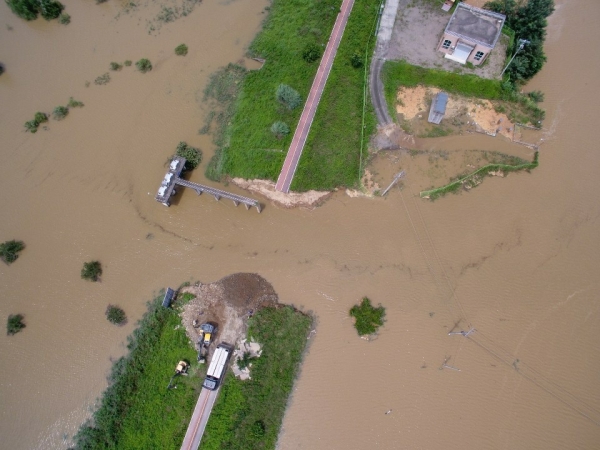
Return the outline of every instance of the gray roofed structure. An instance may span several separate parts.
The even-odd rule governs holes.
[[[459,3],[456,8],[446,28],[445,32],[468,40],[490,48],[494,47],[500,35],[506,17],[501,14],[468,5],[464,3]]]
[[[432,102],[428,119],[428,122],[438,124],[440,123],[445,113],[448,99],[448,94],[444,92],[439,92],[434,98]]]

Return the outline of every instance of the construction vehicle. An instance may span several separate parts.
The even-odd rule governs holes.
[[[207,371],[207,375],[203,384],[204,387],[210,390],[215,390],[218,388],[224,377],[229,359],[232,352],[232,347],[224,343],[220,343],[213,355],[211,362]]]
[[[179,375],[187,376],[187,372],[189,368],[189,364],[185,361],[182,360],[177,364],[174,375],[171,378],[167,387],[167,389],[171,389],[177,387],[172,384],[174,379]]]
[[[201,332],[200,337],[198,341],[198,363],[205,363],[209,348],[216,335],[217,331],[217,325],[212,323],[206,323],[200,325]]]

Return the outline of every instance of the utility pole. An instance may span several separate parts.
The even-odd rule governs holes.
[[[528,40],[523,39],[519,39],[519,46],[516,51],[506,66],[501,73],[501,77],[502,77],[504,73],[511,63],[516,56],[519,51],[523,49],[525,45],[530,43],[530,41]]]

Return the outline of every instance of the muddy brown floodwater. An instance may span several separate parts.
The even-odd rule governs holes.
[[[180,140],[202,147],[208,159],[212,150],[209,138],[197,134],[206,112],[200,99],[208,74],[224,64],[240,59],[260,24],[267,1],[203,1],[191,13],[148,34],[147,22],[155,13],[151,2],[117,18],[119,2],[102,3],[65,1],[72,24],[20,21],[0,1],[2,60],[8,70],[0,78],[0,212],[0,240],[19,238],[28,246],[14,265],[0,265],[0,317],[23,312],[28,327],[16,336],[0,338],[0,447],[9,449],[63,449],[105,386],[111,360],[124,353],[125,338],[145,309],[145,302],[163,287],[189,281],[213,282],[232,272],[256,272],[272,283],[281,300],[315,312],[318,330],[311,342],[285,418],[279,448],[286,449],[382,448],[591,449],[600,442],[600,280],[600,237],[596,97],[600,60],[597,48],[589,43],[600,41],[600,3],[592,0],[560,0],[550,21],[546,67],[527,87],[546,92],[547,117],[539,167],[531,173],[490,178],[474,190],[431,203],[414,197],[425,182],[421,173],[408,173],[404,190],[393,189],[386,199],[350,198],[339,191],[321,208],[287,210],[268,205],[261,215],[185,191],[170,209],[153,200],[166,160]],[[377,341],[358,340],[346,312],[363,294],[387,307],[387,321]],[[432,149],[492,149],[532,157],[529,149],[479,135],[428,140],[423,144]],[[48,111],[72,97],[86,103],[61,122],[52,121],[35,135],[23,132],[23,123],[39,110]],[[107,70],[111,61],[135,60],[147,56],[155,68],[145,76],[129,68],[111,74],[111,82],[100,87],[92,81]],[[380,158],[373,169],[382,185],[401,167],[411,166],[406,156],[393,160]],[[78,277],[83,261],[99,258],[105,268],[101,283],[86,283]],[[107,303],[122,305],[130,319],[128,326],[116,329],[103,317]],[[451,329],[467,330],[470,324],[478,330],[469,338],[446,335]],[[191,51],[185,58],[174,56],[173,48],[184,41]],[[203,182],[202,167],[191,178]]]

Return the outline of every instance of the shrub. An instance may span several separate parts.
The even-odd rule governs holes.
[[[13,335],[21,331],[21,330],[27,326],[23,322],[24,316],[21,314],[12,315],[12,314],[8,316],[7,325],[7,335]]]
[[[541,91],[538,90],[534,91],[527,93],[527,95],[530,99],[536,103],[540,103],[544,101],[544,93]]]
[[[77,107],[82,107],[85,105],[81,102],[76,100],[72,97],[71,96],[68,103],[68,107],[70,108]]]
[[[276,99],[283,104],[290,110],[294,109],[299,106],[302,102],[300,95],[298,92],[289,86],[284,84],[280,84],[276,91]]]
[[[132,61],[130,60],[126,60],[124,63],[125,66],[128,67],[132,65]]]
[[[5,71],[4,65],[0,63],[0,75],[2,75]]]
[[[71,17],[69,14],[65,13],[61,13],[58,19],[60,24],[66,25],[70,23],[71,19]]]
[[[357,51],[355,51],[352,55],[350,59],[350,64],[351,62],[352,67],[357,68],[357,69],[363,67],[364,63],[362,55]]]
[[[142,58],[136,62],[136,66],[139,71],[143,73],[145,73],[152,70],[152,66],[151,62],[147,59],[146,58]]]
[[[46,114],[42,112],[36,112],[35,116],[34,117],[35,123],[36,121],[39,126],[39,124],[47,122],[48,120],[47,114]]]
[[[186,44],[179,44],[175,49],[175,54],[179,56],[183,56],[187,55],[188,51],[188,48]]]
[[[55,120],[61,120],[65,118],[68,114],[69,111],[67,107],[61,106],[57,106],[53,111],[52,115]]]
[[[277,121],[272,124],[271,128],[271,132],[279,139],[283,138],[285,135],[289,134],[290,130],[289,126],[285,123],[281,121]]]
[[[306,62],[311,63],[317,60],[321,57],[322,51],[322,47],[315,43],[308,43],[305,47],[302,53],[302,57]]]
[[[21,18],[28,21],[37,19],[38,13],[38,3],[34,0],[5,0],[11,10],[15,14]]]
[[[176,151],[176,156],[182,157],[186,159],[185,167],[187,170],[191,170],[197,167],[201,163],[202,159],[202,151],[197,148],[189,146],[187,143],[183,141],[178,144]]]
[[[24,127],[25,125],[26,131],[33,133],[32,134],[37,132],[39,124],[34,120],[30,120],[30,121],[25,122]]]
[[[355,317],[355,327],[359,335],[366,335],[375,333],[379,327],[383,324],[385,313],[385,308],[381,306],[373,307],[367,297],[364,297],[360,305],[354,305],[350,310],[350,316]]]
[[[110,70],[115,71],[121,70],[122,69],[122,65],[116,62],[111,62],[110,65]]]
[[[10,264],[15,261],[19,257],[18,253],[22,251],[25,247],[24,242],[15,240],[11,240],[0,244],[0,257],[5,263]]]
[[[39,4],[39,11],[42,16],[45,20],[50,20],[57,19],[60,15],[64,8],[64,5],[57,1],[53,0],[38,0]]]
[[[113,305],[108,305],[105,314],[108,321],[116,325],[123,325],[127,322],[127,318],[125,313],[123,309],[117,306]]]
[[[110,80],[111,79],[109,73],[107,72],[102,75],[97,77],[94,81],[95,84],[98,85],[103,85],[107,84]]]
[[[99,280],[102,273],[102,269],[100,261],[91,261],[89,262],[85,262],[81,271],[81,278],[87,280],[95,282]]]

